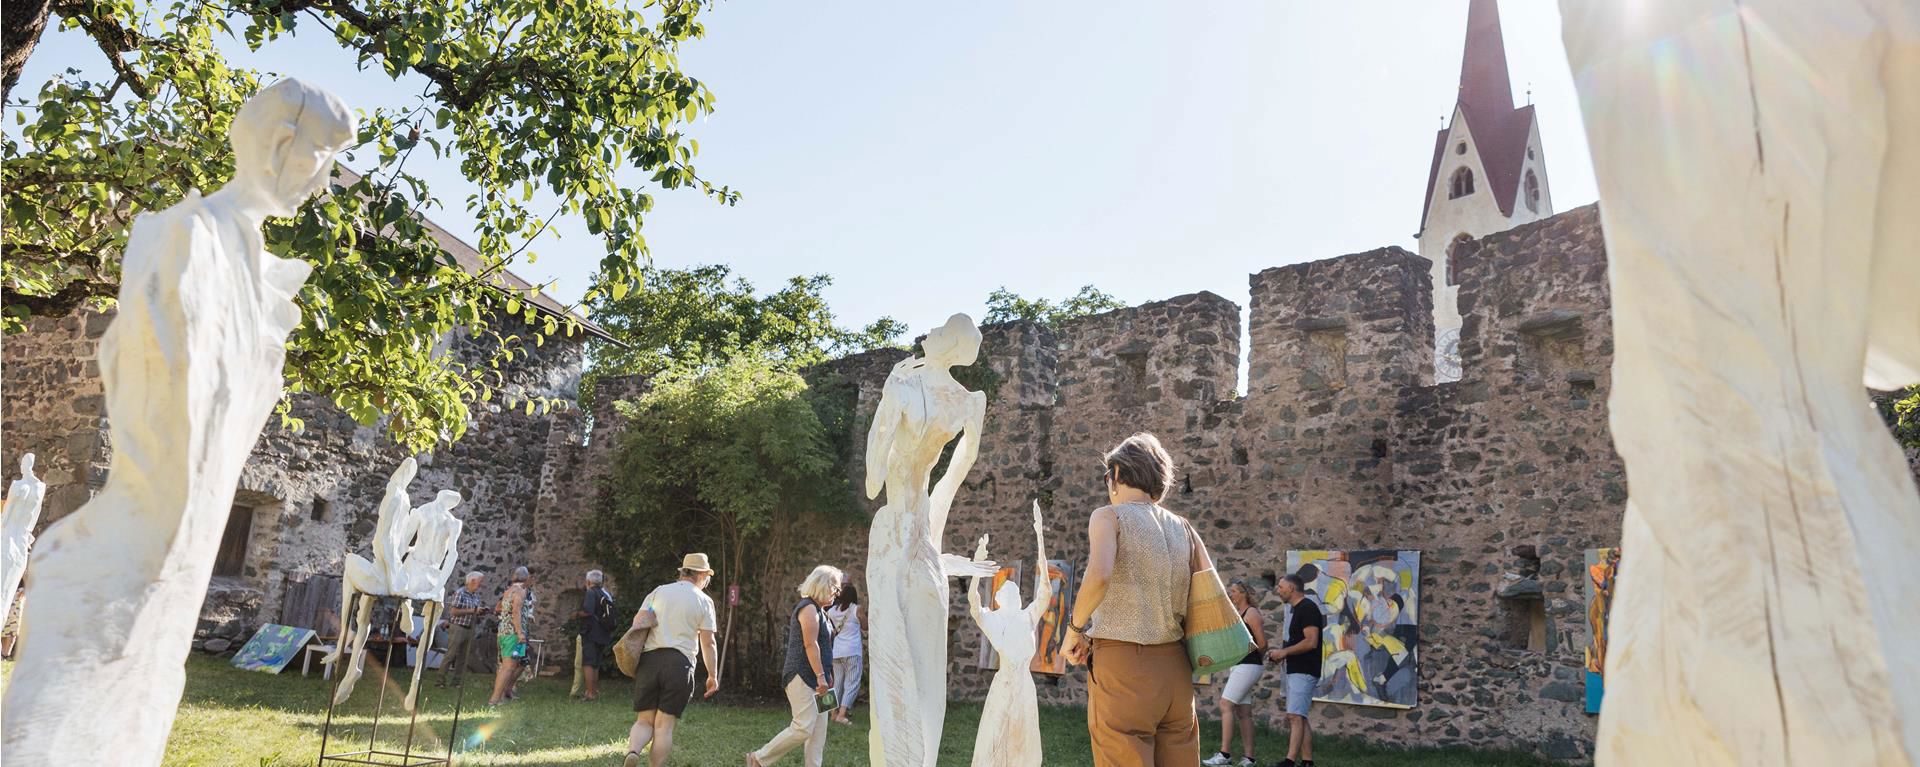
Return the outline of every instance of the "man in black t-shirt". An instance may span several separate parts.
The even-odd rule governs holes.
[[[1285,709],[1290,725],[1288,757],[1276,767],[1313,767],[1311,732],[1308,714],[1314,691],[1321,675],[1323,653],[1319,644],[1326,621],[1317,599],[1308,597],[1303,579],[1298,574],[1287,574],[1277,586],[1277,593],[1289,606],[1285,644],[1268,652],[1268,661],[1285,661]]]

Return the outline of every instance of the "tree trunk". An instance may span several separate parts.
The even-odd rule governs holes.
[[[6,14],[0,16],[0,34],[4,43],[4,56],[0,63],[0,98],[10,98],[11,89],[19,80],[25,65],[43,34],[51,15],[51,0],[16,0],[7,4]]]

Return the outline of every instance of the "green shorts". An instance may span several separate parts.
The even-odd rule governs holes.
[[[528,645],[517,636],[510,632],[498,634],[497,640],[501,658],[507,660],[525,660],[527,653]]]

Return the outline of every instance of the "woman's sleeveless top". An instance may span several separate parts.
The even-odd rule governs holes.
[[[1264,665],[1264,654],[1257,646],[1247,654],[1239,663],[1239,665]],[[1252,624],[1249,620],[1248,615],[1252,610],[1251,605],[1248,609],[1241,612],[1241,616],[1243,623],[1247,624],[1250,633],[1252,633],[1254,628]]]
[[[799,622],[799,614],[808,606],[814,604],[811,600],[803,599],[795,604],[790,614],[789,628],[782,674],[782,680],[790,680],[798,676],[807,687],[817,686],[817,681],[806,655],[804,639]],[[821,668],[830,672],[834,656],[831,622],[825,619],[824,611],[816,611],[818,622],[816,640],[820,655]]]
[[[1187,524],[1182,518],[1152,503],[1126,503],[1114,507],[1117,519],[1117,540],[1113,573],[1104,599],[1093,614],[1090,637],[1157,646],[1181,640],[1185,634],[1183,624],[1192,570]]]

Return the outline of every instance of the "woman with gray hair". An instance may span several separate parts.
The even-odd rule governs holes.
[[[503,593],[496,607],[497,624],[496,635],[500,656],[493,693],[488,702],[488,706],[495,706],[509,698],[517,697],[514,693],[520,666],[526,659],[528,648],[526,629],[531,622],[535,597],[529,584],[530,572],[522,565],[514,571],[512,583]]]
[[[605,575],[597,569],[587,571],[584,577],[582,603],[573,617],[579,622],[579,640],[578,665],[583,682],[580,700],[589,702],[597,699],[599,671],[609,653],[612,640],[614,600],[604,586]]]
[[[801,598],[792,610],[793,620],[789,625],[783,676],[787,681],[785,688],[793,719],[790,725],[757,751],[748,753],[745,758],[746,767],[763,767],[774,763],[790,751],[804,746],[804,767],[819,767],[823,764],[830,706],[822,706],[822,698],[832,690],[833,630],[824,610],[835,601],[844,581],[843,572],[831,566],[822,565],[815,568],[798,589]]]

